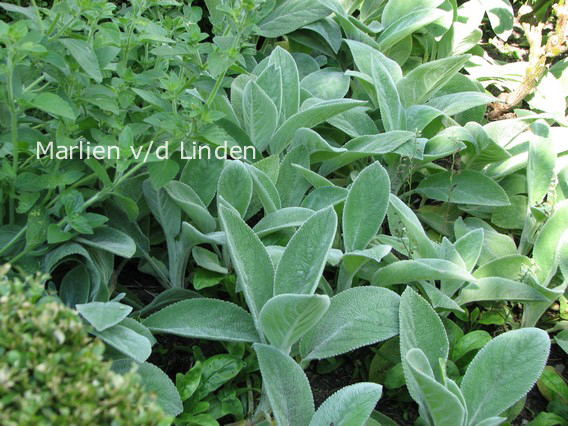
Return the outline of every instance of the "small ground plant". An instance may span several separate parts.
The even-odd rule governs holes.
[[[75,310],[107,361],[128,380],[135,374],[168,418],[147,398],[136,402],[134,416],[177,425],[268,424],[309,426],[394,424],[488,426],[528,420],[533,426],[566,424],[568,393],[565,377],[568,309],[568,155],[566,109],[566,7],[562,0],[510,5],[509,0],[182,0],[59,0],[40,2],[0,2],[0,259],[29,272],[41,271],[51,302],[45,306],[36,284],[33,301],[12,307],[30,292],[8,272],[0,294],[11,315],[29,315],[36,327],[57,327],[46,319],[47,307],[77,325]],[[14,403],[23,403],[36,374],[18,364],[12,348],[5,350],[10,373],[0,373],[0,404],[11,417]],[[97,413],[97,395],[120,378],[104,369],[99,375],[100,388],[82,396],[84,412]],[[57,330],[44,355],[61,359],[57,369],[70,364]],[[28,423],[66,414],[34,408]],[[120,423],[128,410],[102,412]],[[321,390],[319,377],[334,378]],[[71,384],[58,386],[63,392],[76,392]]]

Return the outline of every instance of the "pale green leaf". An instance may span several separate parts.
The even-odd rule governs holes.
[[[295,293],[312,294],[317,287],[333,242],[337,225],[337,216],[331,206],[312,215],[296,232],[289,242],[276,269],[274,283],[274,290],[275,294]]]
[[[534,328],[525,328],[504,333],[495,338],[481,350],[477,354],[469,366],[461,383],[461,389],[467,403],[468,413],[468,425],[474,425],[486,419],[499,415],[528,393],[540,376],[548,358],[550,347],[550,341],[547,333],[542,330]]]
[[[318,295],[292,294],[283,294],[274,297],[267,302],[260,313],[259,320],[263,332],[272,345],[286,352],[310,329],[319,321],[329,306],[330,302],[328,296]]]
[[[151,315],[144,320],[142,324],[155,333],[173,334],[179,336],[215,340],[245,342],[258,342],[259,338],[253,319],[250,314],[240,307],[229,302],[215,299],[196,298],[178,302],[170,305]]]

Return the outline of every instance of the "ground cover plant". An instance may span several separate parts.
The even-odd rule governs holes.
[[[0,280],[4,320],[21,314],[8,303],[26,290],[11,284],[18,273],[43,273],[44,295],[77,312],[90,335],[105,346],[104,356],[116,374],[136,375],[168,416],[162,421],[182,425],[253,424],[304,425],[494,425],[505,424],[560,425],[568,423],[566,368],[568,344],[568,133],[566,126],[566,7],[562,1],[346,0],[133,0],[129,2],[97,0],[39,1],[0,3],[0,260],[13,268]],[[15,399],[10,380],[0,368],[0,406]],[[32,373],[20,368],[17,390],[27,387]],[[9,343],[1,344],[0,355],[15,365]],[[156,409],[151,400],[140,399],[140,412]],[[45,414],[72,424],[64,412]],[[140,424],[161,422],[160,414]]]

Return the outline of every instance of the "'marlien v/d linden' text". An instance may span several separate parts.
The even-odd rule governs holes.
[[[71,146],[61,146],[55,145],[53,141],[43,144],[38,141],[36,147],[36,158],[46,158],[63,160],[68,159],[95,159],[99,160],[108,159],[121,159],[121,153],[120,147],[115,145],[92,145],[90,142],[81,140],[77,145]],[[231,158],[236,160],[243,159],[256,159],[256,149],[252,146],[248,146],[242,147],[237,145],[229,146],[226,140],[224,144],[214,147],[207,145],[199,145],[196,141],[189,144],[180,143],[179,147],[175,151],[180,150],[181,155],[181,159],[210,159],[212,158],[223,159]],[[154,148],[154,140],[147,147],[143,146],[138,147],[130,146],[128,156],[143,162],[168,159],[170,155],[170,143],[167,141]]]

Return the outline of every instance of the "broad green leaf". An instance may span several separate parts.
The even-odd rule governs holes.
[[[253,345],[257,355],[264,386],[277,424],[283,426],[308,425],[314,413],[314,402],[309,382],[304,372],[294,359],[272,346],[257,343]]]
[[[455,395],[443,385],[435,380],[431,369],[429,369],[429,362],[422,350],[413,347],[406,355],[406,363],[408,370],[421,393],[421,400],[424,404],[427,411],[432,419],[434,425],[462,426],[466,418],[466,410],[459,398]]]
[[[88,303],[75,305],[77,310],[90,324],[94,326],[97,331],[102,331],[116,325],[129,315],[132,310],[130,306],[115,302],[92,302]]]
[[[212,392],[216,390],[233,378],[241,371],[245,364],[242,360],[237,357],[227,354],[218,354],[207,359],[203,362],[203,366],[200,385],[196,393],[195,400],[198,401],[202,398],[207,396]]]
[[[217,193],[221,197],[239,212],[240,216],[244,216],[251,201],[253,190],[253,181],[245,165],[239,161],[227,161],[219,178]]]
[[[136,245],[133,239],[126,234],[116,229],[106,226],[95,228],[94,234],[82,236],[75,239],[76,241],[88,246],[95,247],[122,257],[131,258],[136,253]]]
[[[329,207],[312,215],[296,232],[287,245],[275,273],[274,284],[274,294],[311,294],[316,290],[335,236],[337,225],[337,217],[333,208]]]
[[[161,160],[149,162],[147,166],[150,179],[155,189],[161,188],[168,182],[174,179],[177,174],[179,170],[179,166],[177,162],[171,159],[164,159],[166,160]]]
[[[59,40],[67,49],[82,69],[92,78],[98,83],[102,83],[102,75],[96,54],[91,45],[83,40],[72,38],[64,38]]]
[[[330,10],[316,0],[278,0],[275,6],[270,13],[261,20],[258,24],[259,29],[258,34],[262,36],[272,38],[281,36],[330,15]]]
[[[384,288],[368,287],[357,287],[341,292],[332,298],[330,306],[322,318],[300,341],[300,352],[304,361],[327,358],[351,351],[360,347],[376,343],[387,339],[398,334],[398,314],[399,296],[395,293]]]
[[[375,162],[361,171],[351,186],[345,204],[342,221],[344,243],[346,251],[363,250],[379,230],[387,211],[390,189],[390,180],[386,171],[379,162]]]
[[[125,355],[140,363],[144,362],[151,355],[151,343],[148,338],[127,327],[120,325],[114,325],[113,327],[107,328],[102,331],[92,331],[93,334],[104,342]]]
[[[413,69],[397,83],[397,88],[401,98],[403,105],[407,108],[413,105],[425,103],[453,77],[460,70],[470,57],[469,55],[459,55],[425,63]]]
[[[469,170],[465,170],[458,174],[454,174],[448,171],[434,174],[421,181],[418,186],[417,191],[427,197],[438,201],[449,202],[457,204],[466,204],[486,206],[506,206],[510,204],[507,196],[503,189],[494,181],[490,178],[481,173]]]
[[[504,333],[496,337],[479,352],[470,364],[461,383],[461,390],[467,403],[468,413],[468,425],[475,425],[479,422],[491,417],[498,416],[520,399],[532,388],[541,374],[548,358],[550,347],[550,341],[547,333],[542,330],[534,328],[526,328]]]
[[[535,242],[533,253],[533,258],[537,267],[536,275],[540,284],[546,286],[557,270],[557,265],[555,260],[558,244],[563,234],[568,228],[568,201],[564,201],[556,204],[556,210],[550,219],[544,224]]]
[[[275,346],[287,353],[295,342],[296,342],[310,329],[320,320],[329,306],[330,302],[328,296],[318,295],[292,294],[282,294],[274,297],[267,302],[260,313],[259,320],[263,332],[273,346]]]
[[[295,227],[299,227],[314,214],[313,210],[300,207],[287,207],[266,215],[253,227],[253,231],[261,238],[272,233],[288,228]]]
[[[364,382],[344,387],[333,394],[322,403],[311,420],[310,426],[330,425],[341,426],[363,426],[367,424],[366,422],[382,394],[382,386],[375,383]]]
[[[301,110],[288,118],[278,129],[274,134],[271,141],[270,146],[272,154],[279,154],[289,145],[293,138],[296,131],[302,127],[310,128],[315,126],[340,113],[364,104],[362,101],[347,99],[341,99],[337,100],[330,100],[322,101],[311,106]]]
[[[58,116],[72,120],[75,120],[75,114],[71,106],[67,102],[57,95],[52,93],[43,92],[33,98],[30,104],[34,107],[39,109],[52,115]]]
[[[220,203],[218,207],[220,220],[227,239],[227,244],[233,264],[245,296],[246,301],[250,311],[256,323],[261,309],[266,302],[273,296],[274,273],[272,263],[265,247],[258,237],[238,215],[236,211]]]
[[[247,132],[253,145],[260,151],[264,151],[269,145],[271,137],[276,129],[278,121],[278,112],[276,107],[273,102],[257,83],[251,80],[245,87],[243,95],[243,119],[245,126]]]
[[[202,201],[189,185],[179,181],[169,181],[164,187],[165,191],[202,231],[206,233],[213,232],[216,228],[216,222],[205,206]]]
[[[546,366],[540,378],[537,383],[538,388],[541,394],[549,401],[557,399],[565,404],[568,404],[568,385],[560,373],[552,366]]]
[[[424,280],[452,280],[475,281],[475,278],[465,269],[452,262],[441,259],[436,259],[422,258],[413,260],[402,260],[395,262],[383,267],[376,272],[372,280],[373,285],[384,286],[395,284]]]
[[[161,369],[150,363],[145,362],[138,367],[137,373],[141,376],[144,389],[149,393],[154,393],[157,397],[156,401],[169,416],[178,416],[183,410],[183,405],[176,387],[170,379]]]
[[[174,334],[180,336],[224,341],[253,342],[260,341],[252,318],[248,312],[238,306],[226,301],[214,299],[195,298],[178,302],[170,305],[147,317],[142,323],[154,333]]]
[[[547,301],[547,298],[540,294],[539,292],[528,285],[517,281],[498,277],[482,278],[464,288],[456,300],[459,305],[463,305],[468,303],[480,301],[497,301],[501,300],[522,301]]]

